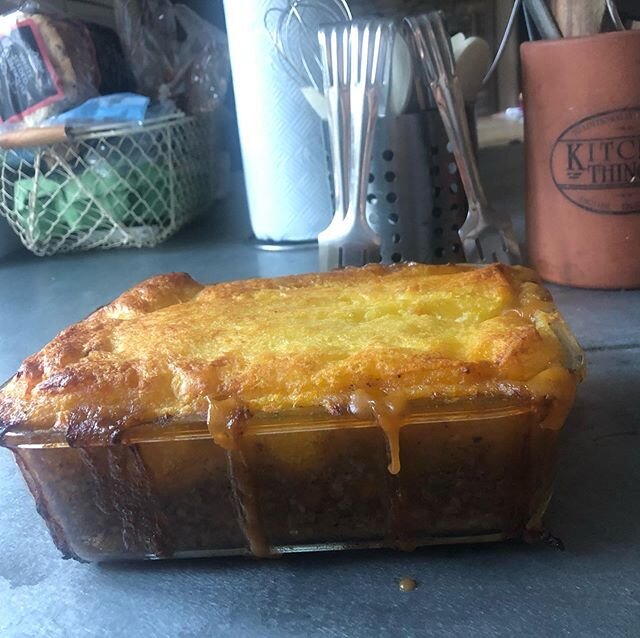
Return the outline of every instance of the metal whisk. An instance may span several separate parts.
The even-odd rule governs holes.
[[[265,13],[264,23],[288,73],[301,88],[311,87],[321,94],[323,90],[322,63],[317,34],[320,27],[329,24],[352,21],[352,15],[346,0],[288,0],[286,7],[273,7]]]

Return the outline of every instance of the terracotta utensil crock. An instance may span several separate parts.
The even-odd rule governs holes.
[[[583,37],[524,43],[521,48],[525,120],[526,170],[526,219],[529,256],[533,266],[547,281],[580,287],[607,288],[640,288],[640,31],[627,31]]]

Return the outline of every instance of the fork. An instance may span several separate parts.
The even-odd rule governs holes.
[[[518,264],[521,260],[519,247],[508,214],[503,215],[490,206],[483,189],[473,148],[460,84],[456,74],[454,59],[442,12],[436,11],[420,16],[404,18],[411,29],[423,71],[432,91],[452,147],[467,197],[469,208],[466,221],[458,231],[467,263],[483,263],[500,262],[508,264]]]
[[[381,261],[381,238],[370,226],[366,218],[366,198],[373,139],[377,118],[385,116],[388,100],[391,51],[394,33],[392,23],[382,20],[369,20],[325,27],[318,32],[323,64],[324,93],[329,105],[328,121],[333,169],[336,211],[329,227],[318,235],[320,270],[329,270],[337,267],[356,266]]]

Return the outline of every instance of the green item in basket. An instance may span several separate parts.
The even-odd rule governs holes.
[[[84,231],[103,228],[111,228],[115,223],[124,223],[129,209],[130,184],[123,179],[114,169],[98,172],[88,171],[78,176],[66,184],[62,192],[65,202],[65,220],[73,231]]]
[[[169,187],[169,177],[166,171],[156,164],[149,163],[138,167],[131,173],[130,180],[135,190],[135,195],[133,199],[131,208],[133,216],[142,220],[147,224],[165,224],[170,218],[172,204]]]
[[[45,236],[62,235],[66,230],[60,216],[60,211],[57,204],[61,196],[61,185],[58,181],[40,176],[36,179],[30,178],[18,180],[14,187],[14,206],[15,220],[21,227],[23,231],[31,235]],[[32,195],[36,199],[31,207],[31,199]]]
[[[65,181],[52,177],[27,178],[16,181],[14,193],[14,213],[17,221],[26,232],[35,233],[43,238],[64,235],[71,232],[87,231],[112,228],[116,223],[128,226],[137,226],[141,224],[161,224],[169,216],[168,177],[166,171],[153,164],[148,164],[133,170],[125,180],[114,168],[101,166],[99,170],[90,170]]]

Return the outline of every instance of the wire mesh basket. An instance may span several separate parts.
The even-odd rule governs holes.
[[[215,128],[212,121],[179,115],[172,115],[139,123],[75,129],[67,141],[24,149],[0,150],[0,211],[28,249],[39,256],[92,248],[137,247],[153,246],[163,241],[211,203],[215,192],[216,158],[214,139]]]

